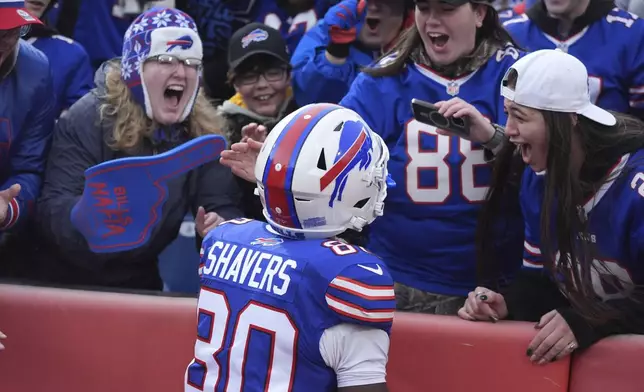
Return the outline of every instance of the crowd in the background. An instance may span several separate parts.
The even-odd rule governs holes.
[[[586,266],[561,280],[571,296],[544,287],[542,270],[552,269],[557,251],[590,258],[585,247],[578,249],[575,238],[592,207],[575,205],[575,199],[592,198],[625,156],[644,146],[638,119],[644,119],[644,24],[635,13],[644,14],[643,1],[581,0],[527,0],[518,2],[477,0],[213,0],[140,1],[136,0],[26,0],[0,0],[0,277],[19,282],[68,286],[198,293],[199,250],[202,237],[223,221],[240,217],[265,220],[253,175],[236,164],[190,157],[179,172],[167,173],[158,157],[199,148],[203,136],[221,135],[229,146],[236,143],[255,149],[279,122],[299,108],[312,103],[334,103],[357,112],[390,149],[389,172],[397,185],[388,192],[383,214],[366,229],[359,224],[339,236],[349,243],[366,246],[385,262],[394,279],[398,310],[463,316],[470,319],[511,317],[570,325],[577,340],[570,351],[622,330],[613,323],[600,332],[588,332],[575,310],[581,309],[601,320],[630,307],[619,294],[630,293],[644,280],[644,265],[613,262],[605,273]],[[508,77],[508,71],[529,52],[557,48],[575,57],[587,68],[588,101],[614,113],[620,125],[633,133],[616,139],[604,135],[616,123],[604,117],[578,117],[584,133],[574,138],[560,129],[580,125],[551,112],[587,114],[565,106],[556,88],[541,102],[526,92],[531,112],[503,103],[511,94],[500,86],[504,81],[519,104],[521,82]],[[644,233],[634,224],[625,229],[618,225],[644,211],[636,205],[604,223],[623,239],[612,244],[614,260],[644,261]],[[412,116],[410,102],[415,98],[434,103],[445,117],[469,117],[474,132],[468,141],[427,126]],[[159,168],[155,179],[132,178],[127,189],[89,178],[115,159],[135,157]],[[498,293],[512,287],[518,275],[523,293],[512,297],[530,302],[530,311],[511,314]],[[161,188],[163,207],[153,211],[155,225],[130,233],[145,217],[126,203],[154,206]],[[549,135],[534,131],[535,115],[545,120]],[[599,286],[606,301],[598,305],[587,298]],[[587,155],[571,164],[571,151],[582,149]],[[539,209],[543,197],[554,206],[544,212]],[[525,163],[548,178],[524,172]],[[631,179],[643,197],[642,177]],[[540,198],[527,202],[525,192],[538,193]],[[541,351],[535,361],[555,358]],[[545,293],[538,302],[529,291]],[[603,275],[618,277],[605,285]],[[613,204],[628,204],[616,195]],[[327,170],[323,158],[318,169]]]

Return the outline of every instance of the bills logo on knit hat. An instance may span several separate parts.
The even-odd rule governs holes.
[[[197,59],[202,60],[203,56],[202,42],[198,34],[194,20],[189,16],[181,11],[171,8],[160,8],[156,7],[148,10],[137,17],[125,33],[121,62],[121,77],[131,91],[135,101],[143,107],[148,117],[152,119],[152,110],[145,83],[142,77],[143,65],[148,58],[163,54],[171,55],[181,59]],[[178,122],[185,120],[191,112],[198,92],[197,87]]]
[[[70,216],[72,224],[85,238],[91,250],[96,253],[122,252],[142,246],[148,242],[155,229],[163,219],[164,206],[168,195],[167,182],[204,164],[219,159],[220,154],[226,147],[225,139],[218,135],[206,135],[192,140],[162,154],[153,156],[123,158],[101,163],[86,170],[84,191],[80,199],[73,208]]]
[[[43,24],[40,20],[28,12],[24,7],[24,1],[6,0],[0,0],[0,30],[9,30],[31,24]]]
[[[174,48],[179,48],[185,50],[187,50],[191,48],[194,42],[190,36],[186,35],[175,40],[168,41],[167,44],[168,46],[167,51],[171,53]]]

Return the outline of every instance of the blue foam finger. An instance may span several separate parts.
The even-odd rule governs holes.
[[[226,146],[225,138],[217,135],[206,135],[192,140],[162,154],[153,156],[124,158],[101,163],[86,170],[84,191],[81,198],[71,211],[71,223],[83,234],[91,250],[96,253],[121,252],[140,247],[149,241],[151,234],[162,218],[162,210],[168,195],[166,184],[168,180],[179,176],[209,162],[217,160]]]

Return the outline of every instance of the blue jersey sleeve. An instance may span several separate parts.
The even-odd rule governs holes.
[[[638,217],[630,221],[631,226],[630,231],[630,260],[644,260],[644,219],[637,219],[644,216],[644,167],[632,172],[629,179],[629,184],[632,192],[630,192],[629,211],[628,216],[634,217]]]
[[[539,237],[539,226],[531,224],[530,222],[526,222],[525,227],[525,235],[523,257],[523,268],[532,269],[543,269],[543,262],[541,256]]]
[[[67,42],[69,46],[68,54],[74,58],[73,65],[73,73],[72,71],[66,87],[65,96],[59,98],[64,102],[59,102],[63,109],[67,109],[91,90],[94,86],[94,82],[93,78],[94,74],[88,54],[82,46],[69,38],[60,36],[54,36],[54,38]]]
[[[498,17],[500,22],[503,23],[514,18],[519,15],[512,9],[510,8],[506,8],[508,9],[499,10],[498,13]]]
[[[504,28],[509,32],[513,39],[517,40],[517,35],[518,29],[516,26],[529,22],[529,17],[525,14],[520,14],[513,17],[500,20]]]
[[[351,85],[349,91],[344,98],[340,101],[340,105],[356,112],[364,119],[374,132],[375,132],[389,145],[393,138],[398,138],[394,134],[399,131],[400,126],[396,123],[393,106],[384,98],[388,95],[391,95],[391,91],[382,91],[383,87],[382,84],[387,81],[387,78],[375,78],[362,72]]]
[[[49,149],[54,126],[55,112],[55,101],[52,75],[50,70],[39,75],[33,75],[41,80],[33,96],[32,107],[24,110],[30,110],[28,118],[20,132],[20,139],[15,145],[11,147],[10,176],[4,184],[0,185],[2,191],[18,183],[21,187],[20,195],[9,203],[6,217],[4,221],[0,223],[0,230],[7,230],[15,226],[22,226],[29,215],[33,214],[35,203],[40,194],[47,153]]]
[[[633,42],[633,45],[629,46],[627,55],[631,58],[626,62],[628,75],[628,79],[629,103],[631,109],[631,113],[641,119],[644,118],[644,39],[639,39],[638,42]],[[624,22],[626,27],[630,25],[627,23],[632,23],[632,35],[641,37],[644,32],[644,21],[635,18]]]
[[[331,281],[327,288],[325,296],[326,302],[330,310],[335,313],[341,322],[361,325],[374,328],[379,328],[389,333],[392,325],[395,307],[394,284],[393,279],[380,263],[372,262],[368,262],[361,264],[355,264],[345,268]]]
[[[543,269],[543,261],[541,255],[540,244],[540,219],[541,201],[539,197],[542,193],[540,187],[543,182],[543,177],[535,173],[529,167],[525,169],[521,185],[520,201],[524,222],[524,240],[523,263],[523,269],[533,270],[538,269]]]
[[[326,25],[321,20],[317,25],[304,34],[299,41],[291,59],[291,63],[293,67],[292,76],[292,82],[295,98],[298,105],[302,106],[312,103],[321,102],[338,103],[347,92],[359,73],[361,67],[368,65],[373,60],[368,56],[355,48],[350,51],[349,56],[343,64],[335,64],[328,61],[325,55],[326,49],[329,39]]]

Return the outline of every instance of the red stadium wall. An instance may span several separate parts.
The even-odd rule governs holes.
[[[6,285],[0,285],[0,328],[8,337],[5,351],[0,352],[0,392],[114,392],[176,392],[182,390],[183,372],[191,358],[195,331],[195,300],[191,299],[67,290]],[[526,346],[535,332],[531,323],[502,322],[498,324],[466,322],[453,317],[397,314],[394,326],[388,376],[390,392],[460,392],[469,390],[503,392],[568,392],[641,391],[644,384],[644,373],[641,366],[644,355],[644,337],[628,336],[606,339],[575,359],[571,364],[568,359],[545,366],[533,366],[525,355]]]

